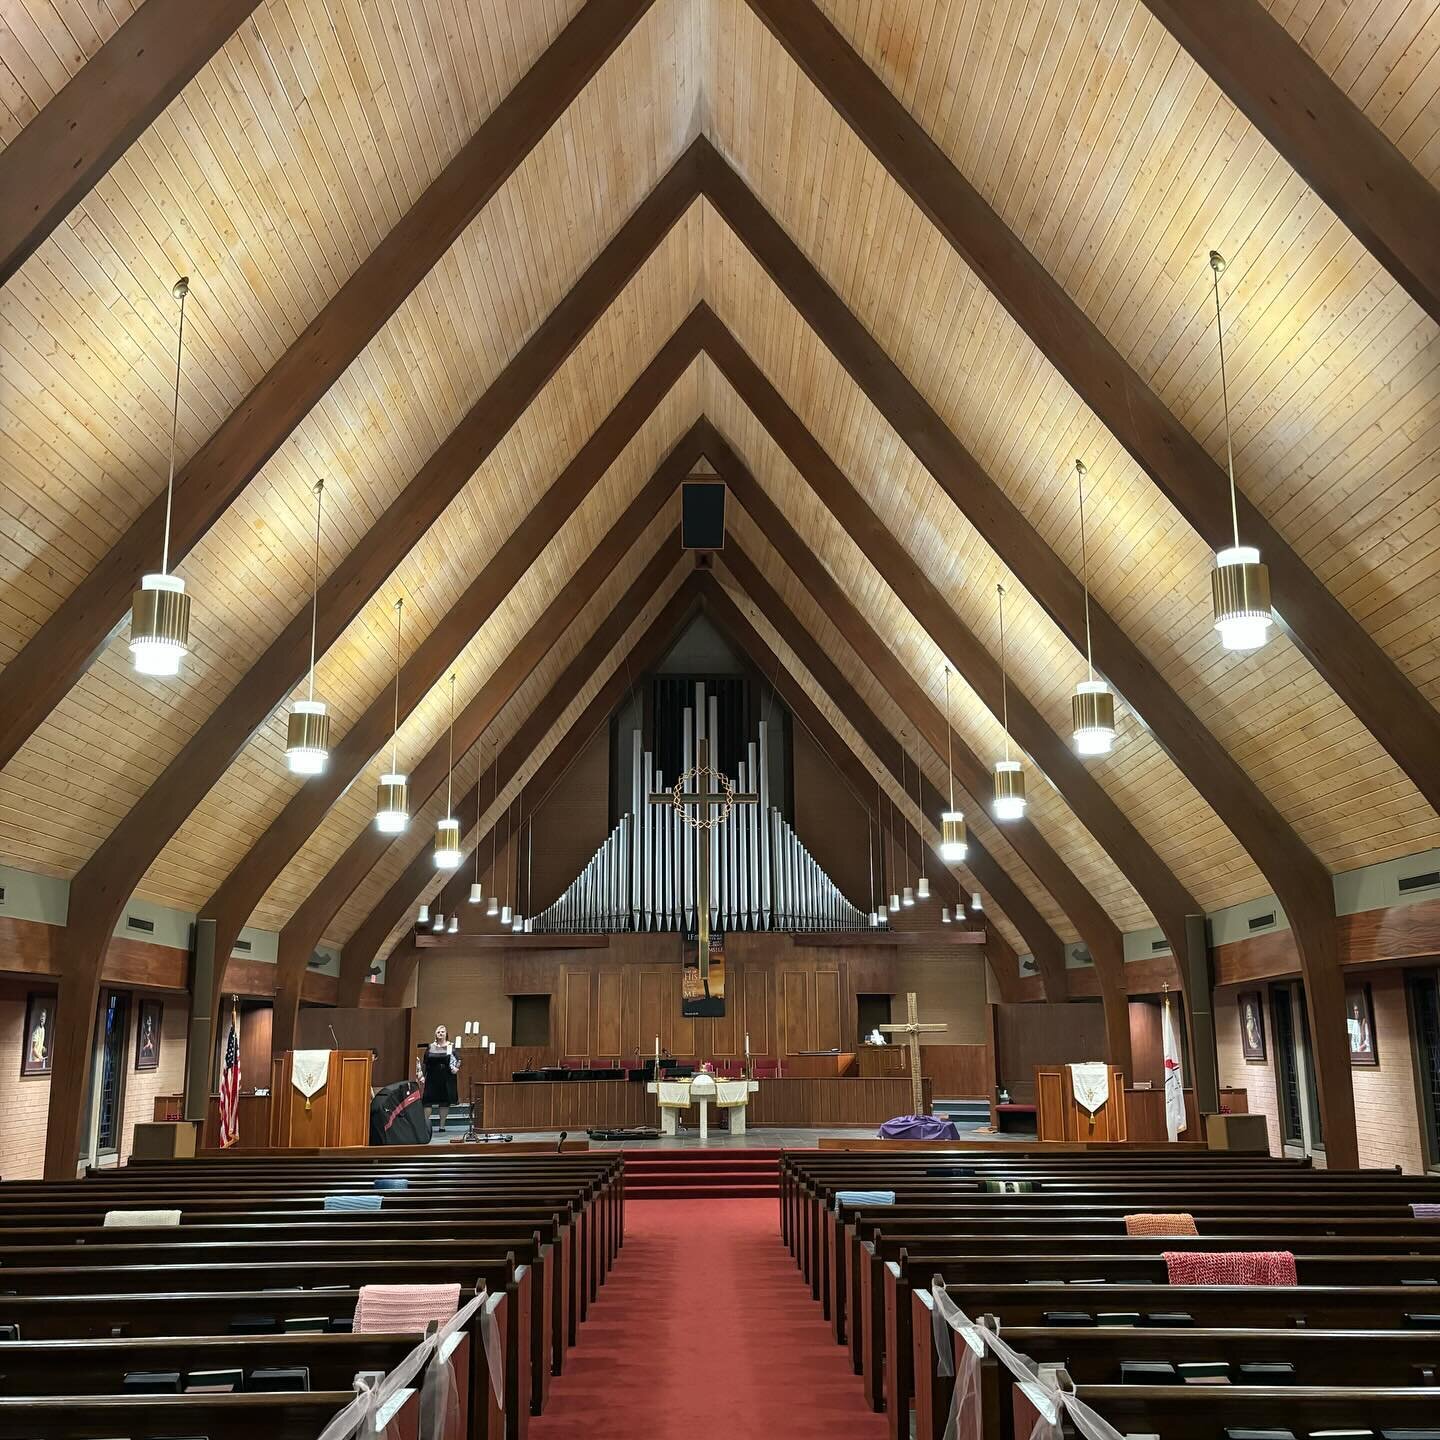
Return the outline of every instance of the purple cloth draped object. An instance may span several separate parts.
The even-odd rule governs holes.
[[[943,1141],[960,1139],[953,1121],[941,1117],[922,1115],[907,1115],[893,1118],[881,1124],[878,1134],[879,1138],[893,1140]]]

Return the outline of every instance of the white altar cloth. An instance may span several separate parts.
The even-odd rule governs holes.
[[[758,1091],[759,1081],[722,1079],[702,1072],[686,1079],[653,1081],[647,1084],[647,1091],[656,1095],[661,1112],[661,1130],[663,1135],[672,1136],[677,1133],[677,1117],[679,1112],[697,1103],[700,1108],[700,1139],[708,1140],[708,1108],[711,1103],[729,1111],[731,1135],[746,1134],[746,1111],[750,1094]]]

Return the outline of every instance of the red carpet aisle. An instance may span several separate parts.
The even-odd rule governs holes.
[[[886,1434],[885,1418],[869,1411],[843,1347],[837,1345],[778,1235],[778,1206],[774,1200],[728,1199],[708,1203],[651,1201],[626,1206],[626,1244],[554,1389],[545,1416],[531,1422],[530,1440],[635,1440],[665,1427],[697,1427],[694,1433],[750,1438],[782,1434],[789,1440],[878,1440]]]

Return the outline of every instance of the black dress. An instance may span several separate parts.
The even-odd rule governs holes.
[[[458,1099],[456,1077],[451,1068],[451,1052],[448,1048],[438,1051],[432,1046],[424,1055],[424,1069],[425,1081],[422,1103],[427,1106],[433,1105],[448,1106],[456,1104]]]

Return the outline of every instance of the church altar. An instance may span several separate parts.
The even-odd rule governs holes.
[[[722,1079],[703,1071],[685,1079],[653,1081],[646,1084],[647,1093],[656,1094],[661,1113],[661,1132],[668,1137],[676,1135],[679,1112],[697,1104],[700,1111],[700,1137],[703,1143],[708,1138],[708,1108],[712,1103],[729,1112],[730,1133],[736,1136],[746,1134],[746,1113],[750,1095],[759,1091],[759,1081],[752,1079]]]

